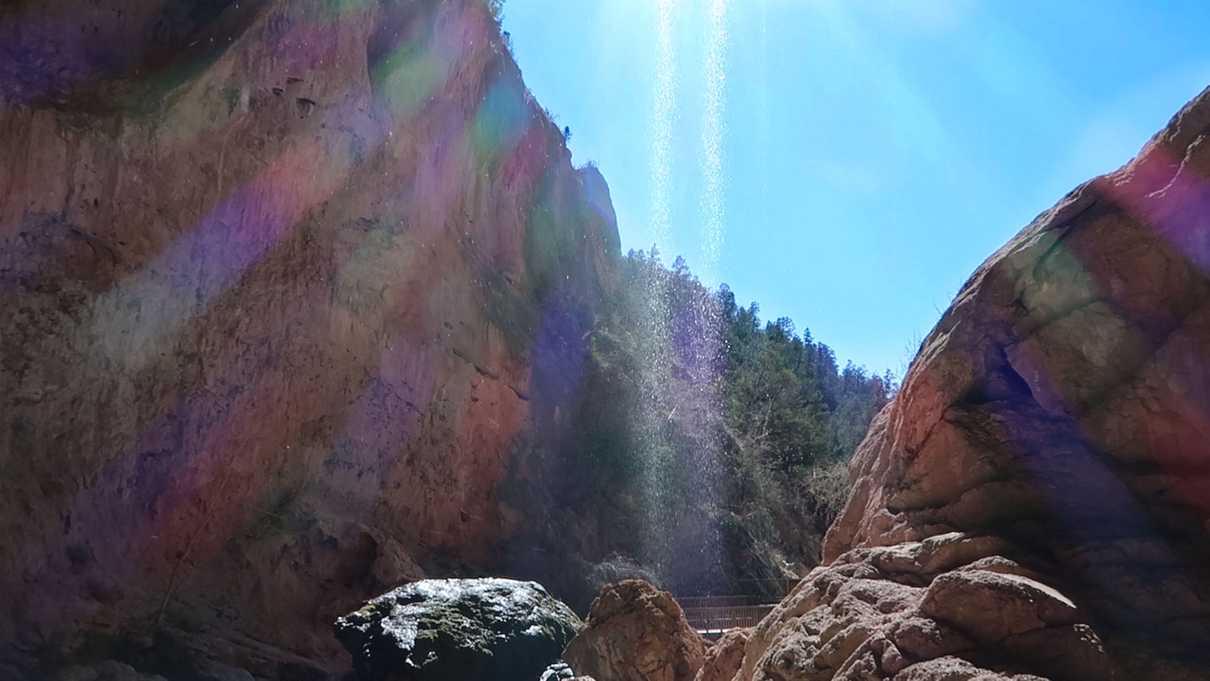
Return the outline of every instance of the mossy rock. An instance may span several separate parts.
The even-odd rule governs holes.
[[[508,681],[533,681],[558,658],[583,623],[568,606],[552,597],[540,584],[493,578],[477,579],[424,580],[406,585],[372,600],[358,610],[336,620],[336,635],[353,657],[358,677],[366,681],[422,681],[440,679]]]

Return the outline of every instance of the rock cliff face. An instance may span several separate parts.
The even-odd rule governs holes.
[[[1210,95],[1209,90],[1181,111],[1129,166],[1080,187],[1034,221],[976,271],[923,345],[897,397],[878,418],[852,463],[853,492],[825,544],[826,566],[818,568],[755,630],[737,679],[946,681],[973,679],[1205,679],[1210,647],[1210,170]]]
[[[560,132],[527,93],[488,7],[477,0],[141,0],[119,3],[57,0],[5,3],[0,14],[0,516],[0,675],[75,653],[100,654],[181,631],[188,645],[270,677],[300,675],[299,669],[347,666],[329,623],[367,597],[420,573],[434,561],[489,568],[520,520],[501,503],[500,482],[526,476],[509,458],[515,442],[535,419],[552,419],[582,357],[582,336],[600,294],[609,287],[619,246],[607,186],[594,168],[574,170]]]

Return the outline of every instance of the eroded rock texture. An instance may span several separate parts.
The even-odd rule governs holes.
[[[738,679],[947,681],[988,680],[1205,679],[1210,651],[1210,304],[1210,90],[1191,103],[1123,170],[1083,185],[1039,217],[978,269],[924,343],[896,399],[877,419],[851,466],[855,488],[825,543],[825,561],[753,632]]]
[[[605,586],[593,604],[585,626],[567,648],[563,656],[576,673],[590,676],[601,681],[693,681],[703,664],[706,648],[705,641],[688,623],[680,607],[669,593],[660,591],[643,580],[627,580]]]
[[[535,419],[549,419],[576,380],[593,305],[610,281],[619,246],[607,186],[594,168],[574,170],[561,133],[528,95],[486,3],[475,0],[142,0],[120,2],[4,2],[0,14],[0,564],[0,671],[81,653],[103,658],[157,642],[168,632],[206,656],[232,660],[262,676],[299,678],[349,664],[330,632],[330,621],[376,592],[422,575],[427,564],[488,570],[521,519],[501,502],[500,483],[527,479],[510,458],[516,440]]]
[[[695,681],[730,681],[742,667],[746,646],[751,634],[751,629],[734,629],[724,633],[715,643],[708,648],[704,656],[702,665],[695,677]]]

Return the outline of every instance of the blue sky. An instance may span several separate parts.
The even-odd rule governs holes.
[[[505,0],[504,22],[530,90],[573,136],[570,143],[576,164],[595,161],[610,184],[624,249],[659,246],[666,263],[680,253],[704,282],[730,284],[740,301],[759,301],[764,318],[787,316],[835,349],[842,360],[898,372],[974,267],[1029,221],[1084,179],[1120,166],[1189,99],[1210,83],[1210,2],[895,0]]]

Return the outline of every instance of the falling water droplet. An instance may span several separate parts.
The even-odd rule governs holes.
[[[652,206],[651,224],[656,245],[665,252],[671,252],[671,227],[670,194],[672,163],[672,143],[677,91],[676,66],[676,52],[672,33],[677,0],[657,0],[657,49],[652,126],[651,180]]]
[[[726,132],[725,125],[726,50],[728,37],[726,24],[727,0],[711,0],[709,10],[708,40],[705,67],[705,101],[702,134],[702,159],[704,182],[702,197],[704,262],[703,274],[708,277],[716,276],[724,241],[725,204],[723,198],[724,187],[723,146]]]

